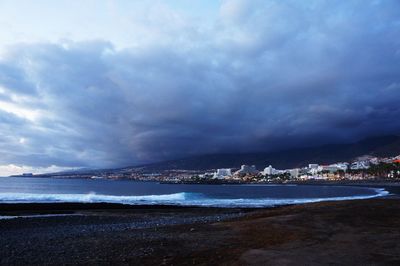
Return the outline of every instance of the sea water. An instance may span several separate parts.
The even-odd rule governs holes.
[[[297,185],[216,185],[162,184],[155,182],[141,182],[125,180],[73,179],[2,177],[0,181],[0,203],[51,203],[59,202],[98,203],[102,202],[111,203],[118,203],[136,205],[153,205],[157,204],[164,205],[200,206],[215,207],[266,207],[291,204],[338,200],[364,199],[385,196],[388,192],[380,188],[356,187],[349,186]]]

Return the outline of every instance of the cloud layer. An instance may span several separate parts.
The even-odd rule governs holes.
[[[54,165],[61,167],[113,167],[206,153],[240,151],[265,151],[292,147],[353,140],[368,136],[400,132],[400,3],[395,1],[307,1],[243,1],[222,1],[217,16],[210,21],[199,20],[172,9],[165,8],[157,11],[159,16],[149,16],[142,22],[146,27],[146,39],[130,47],[116,48],[112,40],[64,41],[14,44],[6,50],[0,60],[0,165],[10,164],[43,167]],[[123,34],[130,29],[115,29]]]

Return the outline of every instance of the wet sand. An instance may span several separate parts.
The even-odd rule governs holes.
[[[65,214],[75,214],[70,216],[23,218],[0,220],[0,265],[63,265],[68,264],[111,265],[335,265],[400,265],[400,199],[371,199],[364,200],[316,203],[257,210],[206,208],[185,208],[162,206],[146,206],[136,207],[113,204],[28,204],[0,205],[0,215]]]

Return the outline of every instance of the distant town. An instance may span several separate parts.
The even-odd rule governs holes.
[[[310,163],[304,167],[288,169],[276,169],[272,165],[268,165],[263,169],[258,169],[253,165],[243,165],[239,168],[229,168],[211,169],[207,171],[177,169],[173,170],[152,171],[143,167],[136,167],[107,170],[95,170],[35,175],[28,173],[18,176],[23,177],[43,177],[66,178],[110,179],[124,179],[140,181],[156,181],[166,183],[196,183],[200,184],[215,183],[284,183],[314,181],[338,181],[383,180],[387,181],[400,179],[400,156],[382,158],[366,155],[355,159],[351,162],[339,162],[326,165],[322,164]]]

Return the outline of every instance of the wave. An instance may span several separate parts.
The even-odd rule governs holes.
[[[124,196],[106,195],[93,193],[83,194],[45,194],[23,193],[0,193],[0,202],[9,202],[18,203],[23,202],[30,203],[39,202],[37,203],[50,202],[66,202],[73,203],[71,202],[86,203],[121,203],[126,204],[138,202],[140,203],[145,202],[172,202],[181,201],[185,200],[188,193],[180,193],[157,195],[131,196]]]
[[[274,198],[250,199],[209,199],[193,200],[189,202],[195,206],[214,207],[232,207],[255,208],[271,207],[275,206],[286,205],[301,204],[328,201],[356,200],[359,199],[367,199],[386,196],[390,193],[383,189],[375,189],[376,194],[370,195],[345,196],[341,197],[312,198],[278,198],[280,199]]]
[[[337,197],[317,198],[265,198],[255,199],[247,198],[229,199],[211,198],[207,197],[203,194],[197,193],[188,193],[184,192],[171,194],[135,196],[123,196],[105,195],[92,193],[86,194],[44,194],[22,193],[0,193],[0,203],[55,203],[59,202],[76,203],[114,203],[134,205],[168,205],[191,206],[216,207],[233,207],[256,208],[269,207],[283,205],[297,204],[317,202],[364,199],[386,196],[390,193],[383,189],[374,189],[376,193],[372,195],[364,195]]]

